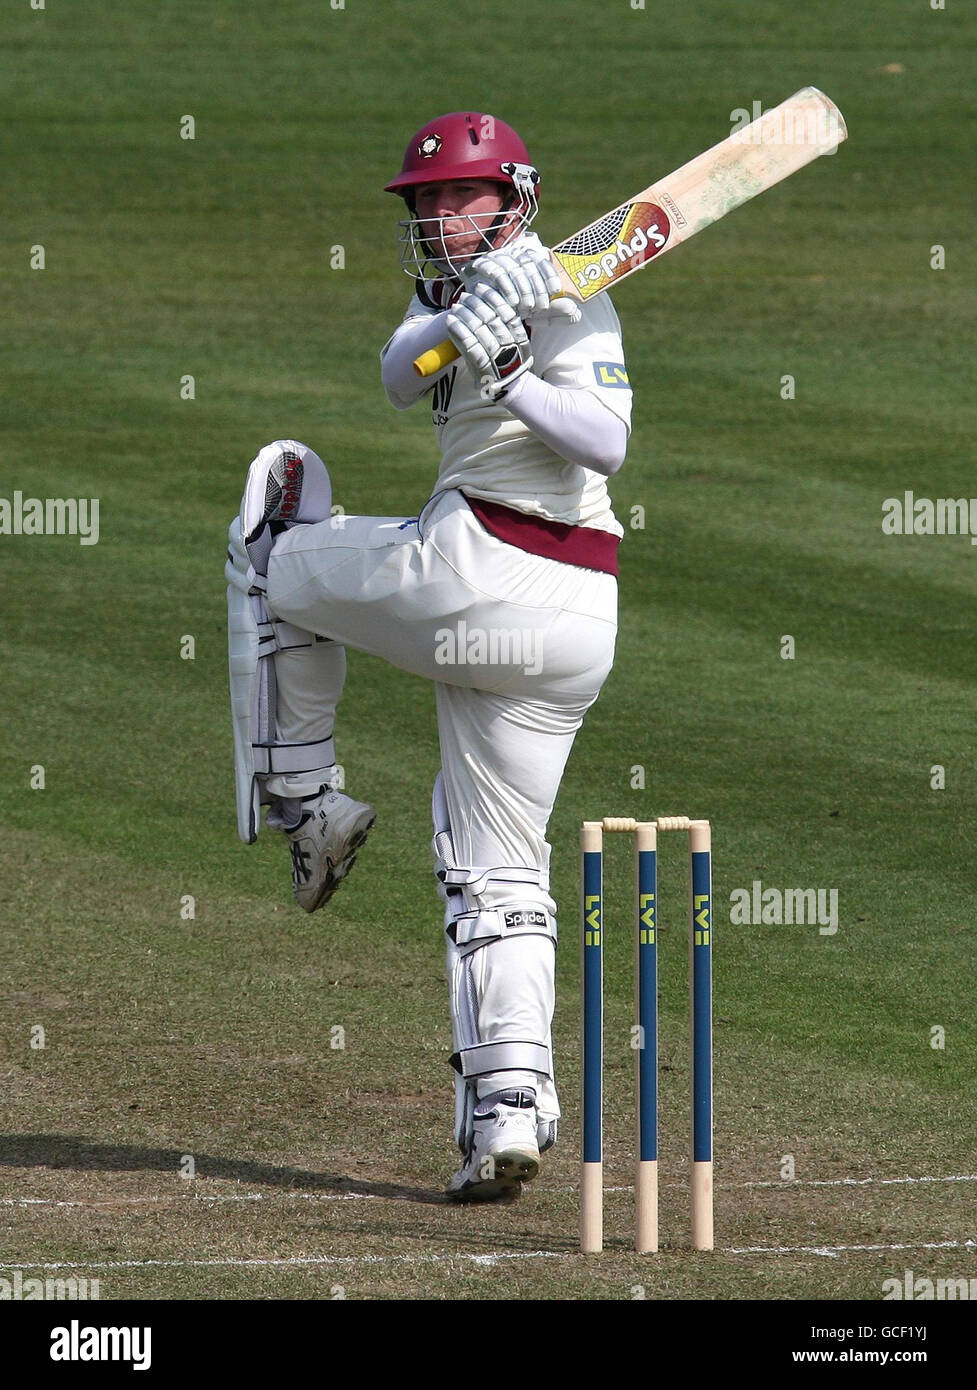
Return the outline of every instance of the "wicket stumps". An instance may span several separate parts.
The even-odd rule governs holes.
[[[603,1240],[603,1055],[602,874],[604,832],[633,832],[635,839],[636,987],[637,1139],[635,1250],[644,1253],[658,1251],[658,1086],[657,832],[688,831],[690,844],[690,1007],[692,1114],[692,1233],[694,1249],[713,1250],[712,1109],[711,831],[709,822],[680,816],[647,821],[617,817],[583,823],[581,833],[581,888],[583,1015],[582,1098],[583,1154],[581,1181],[581,1249],[587,1253],[601,1251]]]

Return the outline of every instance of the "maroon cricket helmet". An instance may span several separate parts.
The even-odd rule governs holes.
[[[539,188],[539,176],[518,133],[511,126],[496,118],[479,112],[454,112],[436,118],[414,134],[407,146],[400,172],[384,189],[410,200],[410,190],[419,185],[444,181],[471,179],[492,180],[516,189],[515,173],[529,174],[537,199]]]

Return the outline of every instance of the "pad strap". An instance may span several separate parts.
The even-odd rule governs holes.
[[[320,741],[300,744],[284,744],[270,743],[253,745],[254,759],[254,774],[261,775],[292,774],[332,767],[336,761],[333,738]]]
[[[467,887],[475,897],[484,892],[490,880],[493,884],[502,883],[523,884],[537,887],[544,892],[549,892],[549,870],[539,870],[521,866],[475,867],[456,867],[445,864],[442,856],[442,866],[436,870],[438,879],[447,887]]]
[[[486,909],[459,914],[445,930],[451,939],[458,947],[483,944],[489,941],[520,934],[541,935],[548,936],[555,942],[557,938],[557,922],[555,917],[542,907],[532,904],[525,904]]]
[[[310,638],[311,634],[286,622],[270,619],[262,603],[260,614],[256,620],[258,636],[258,658],[271,656],[277,651],[284,651],[310,647],[325,639]]]
[[[523,1070],[534,1071],[545,1076],[552,1076],[550,1052],[546,1046],[531,1040],[506,1040],[477,1044],[462,1049],[450,1057],[450,1063],[457,1073],[466,1079],[498,1071],[513,1070]]]

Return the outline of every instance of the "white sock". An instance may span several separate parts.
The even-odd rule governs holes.
[[[283,830],[287,833],[297,828],[307,810],[310,803],[318,799],[326,787],[320,787],[317,792],[303,798],[279,798],[278,803]]]
[[[278,803],[282,827],[286,832],[293,830],[298,826],[304,812],[303,800],[299,798],[280,798]]]

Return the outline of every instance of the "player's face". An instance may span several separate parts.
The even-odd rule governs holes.
[[[421,234],[430,249],[433,258],[455,265],[489,249],[486,239],[503,206],[504,198],[501,186],[489,180],[473,180],[467,181],[451,181],[421,185],[416,189],[415,202],[416,217],[421,222]],[[505,241],[507,228],[503,226],[491,244],[498,245]]]

